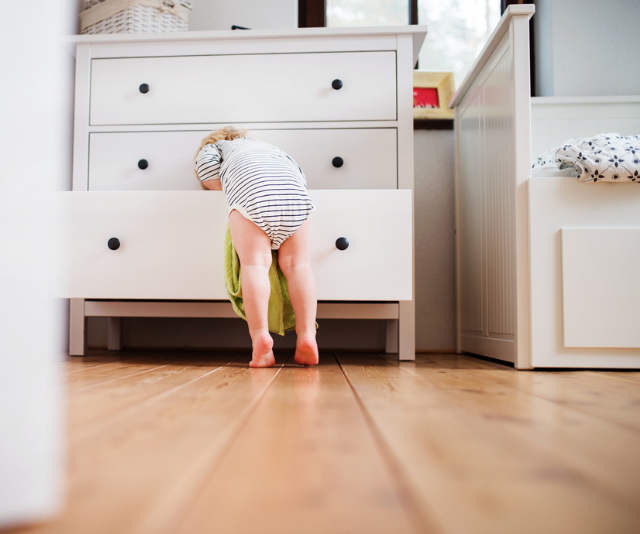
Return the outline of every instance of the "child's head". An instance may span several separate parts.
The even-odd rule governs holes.
[[[213,132],[203,139],[198,152],[207,144],[214,144],[219,141],[224,140],[232,140],[246,136],[247,130],[239,130],[232,126],[227,126],[219,130]]]
[[[230,141],[239,138],[243,137],[247,134],[247,130],[239,130],[230,125],[211,133],[203,139],[196,155],[196,157],[205,145],[210,144],[214,144],[219,141],[224,140]],[[196,176],[202,188],[203,189],[207,189],[200,180],[196,172]]]

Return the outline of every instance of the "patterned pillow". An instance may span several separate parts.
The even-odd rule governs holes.
[[[577,138],[566,141],[562,147],[549,150],[540,155],[533,165],[534,169],[551,166],[562,169],[571,167],[575,169],[577,178],[582,182],[631,182],[640,183],[640,136],[622,136],[616,133],[599,134],[592,138]]]

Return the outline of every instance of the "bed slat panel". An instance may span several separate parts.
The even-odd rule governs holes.
[[[530,148],[529,144],[528,79],[516,63],[528,54],[528,20],[533,10],[509,10],[506,14],[508,30],[501,21],[502,33],[493,35],[482,58],[483,64],[474,68],[472,80],[466,80],[460,92],[455,98],[457,141],[457,191],[459,310],[459,349],[516,363],[516,342],[526,349],[527,337],[518,338],[520,322],[527,322],[525,315],[519,320],[516,306],[519,293],[527,291],[528,271],[517,271],[521,262],[524,270],[528,269],[528,258],[517,257],[529,246],[527,238],[520,244],[522,224],[527,218],[526,206],[522,206],[521,187],[524,183],[523,172],[528,175]],[[525,357],[516,364],[520,367],[528,367],[528,350],[523,350]],[[516,144],[516,137],[524,139],[524,143]]]
[[[459,263],[461,271],[461,326],[464,333],[475,335],[484,335],[485,329],[483,323],[483,296],[484,260],[483,256],[484,220],[482,207],[477,200],[483,197],[484,182],[484,172],[478,172],[485,166],[482,157],[484,151],[482,146],[483,140],[484,123],[479,113],[483,106],[483,91],[478,91],[458,120],[457,125],[459,129],[460,151],[464,156],[459,161],[461,179],[459,184],[460,230],[459,238],[461,242]]]
[[[487,266],[488,304],[487,314],[488,332],[489,336],[514,335],[514,305],[512,287],[514,283],[513,269],[514,239],[514,201],[515,197],[512,162],[509,156],[514,150],[513,118],[511,112],[513,105],[510,84],[513,57],[510,46],[484,83],[485,99],[485,129],[484,133],[486,148],[486,201],[487,223],[486,233],[488,262]]]

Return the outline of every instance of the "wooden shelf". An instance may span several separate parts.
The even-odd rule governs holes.
[[[414,130],[454,130],[454,119],[414,119]]]

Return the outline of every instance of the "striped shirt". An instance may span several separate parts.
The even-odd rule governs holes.
[[[195,167],[198,175],[202,181],[219,179],[229,207],[229,212],[235,209],[266,232],[271,240],[272,249],[277,250],[284,241],[293,234],[308,217],[314,208],[307,192],[305,176],[301,169],[288,155],[278,148],[252,137],[246,137],[228,141],[219,141],[214,144],[205,145],[196,158]]]

